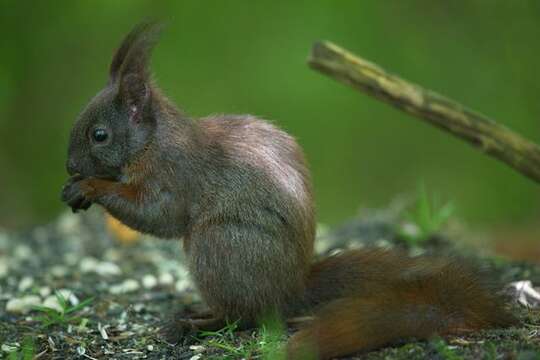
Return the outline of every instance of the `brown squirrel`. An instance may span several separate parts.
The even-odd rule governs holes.
[[[312,263],[315,222],[310,175],[301,149],[292,137],[265,121],[248,115],[222,115],[195,120],[182,113],[164,96],[153,82],[148,67],[151,50],[156,42],[159,26],[152,24],[139,24],[127,35],[111,61],[109,81],[82,112],[72,130],[68,153],[67,170],[71,177],[63,188],[62,199],[75,211],[98,204],[131,228],[163,238],[182,238],[191,275],[211,312],[192,319],[174,319],[164,330],[165,337],[173,342],[190,330],[218,330],[229,321],[239,320],[242,327],[251,327],[265,314],[276,314],[283,318],[305,314],[315,314],[314,321],[291,337],[287,345],[288,359],[302,358],[305,351],[324,359],[376,348],[406,338],[427,338],[435,334],[441,335],[468,332],[483,328],[508,326],[516,323],[516,319],[506,307],[504,301],[478,272],[453,260],[426,257],[410,258],[398,251],[368,250],[350,251]]]

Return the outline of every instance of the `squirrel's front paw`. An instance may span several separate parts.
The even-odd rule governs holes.
[[[68,204],[71,208],[74,213],[78,211],[79,209],[86,210],[90,207],[92,203],[85,195],[83,189],[81,185],[84,179],[81,175],[74,175],[69,179],[63,187],[61,197],[62,201]]]

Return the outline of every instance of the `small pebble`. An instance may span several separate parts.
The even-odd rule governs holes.
[[[128,279],[123,282],[119,284],[111,286],[108,291],[112,294],[121,294],[126,293],[133,292],[139,289],[140,287],[139,283],[136,280],[132,279]]]
[[[136,303],[138,304],[133,305],[133,310],[138,313],[139,313],[145,309],[145,305],[141,303]]]
[[[72,214],[71,211],[65,211],[60,217],[57,223],[57,230],[61,233],[66,234],[75,233],[79,231],[80,217]]]
[[[401,232],[405,235],[413,237],[415,237],[419,235],[420,231],[419,227],[415,224],[408,222],[404,224],[403,224],[401,228]]]
[[[80,262],[79,266],[82,273],[95,273],[99,275],[107,277],[108,276],[120,275],[121,271],[119,267],[115,264],[110,262],[106,262],[100,261],[95,258],[91,257],[84,257]]]
[[[68,252],[63,255],[65,263],[71,266],[78,264],[80,261],[80,255],[74,252]]]
[[[50,295],[51,294],[51,290],[50,287],[46,286],[39,288],[39,292],[40,296],[44,298]]]
[[[11,353],[17,351],[20,345],[17,343],[15,344],[11,344],[13,345],[7,344],[2,344],[1,349],[4,352]],[[16,356],[15,358],[17,358]]]
[[[175,290],[178,292],[184,292],[190,288],[191,286],[191,282],[186,278],[185,278],[177,281],[175,285]]]
[[[376,247],[385,248],[385,249],[388,248],[392,247],[392,243],[386,239],[381,238],[381,239],[376,240],[374,243]]]
[[[198,354],[204,352],[205,348],[204,346],[198,345],[193,345],[189,346],[189,349]]]
[[[512,282],[507,286],[508,292],[518,303],[528,308],[536,308],[540,307],[540,293],[538,288],[533,288],[533,283],[529,280],[522,280],[520,281]]]
[[[142,283],[144,288],[149,289],[153,288],[158,284],[158,280],[157,279],[154,275],[148,274],[149,275],[145,275],[142,279]]]
[[[101,262],[96,270],[97,273],[102,276],[112,276],[119,275],[121,274],[121,270],[119,266],[111,262]]]
[[[79,267],[81,271],[81,272],[86,273],[95,272],[95,270],[99,265],[99,260],[93,257],[84,257],[80,262]]]
[[[41,305],[41,298],[36,295],[29,295],[18,298],[10,299],[6,305],[6,311],[10,313],[26,314],[36,306]]]
[[[45,307],[51,308],[59,312],[61,312],[64,310],[58,301],[57,297],[55,295],[51,295],[47,297],[46,297],[42,304],[41,305]]]
[[[14,254],[16,258],[23,260],[32,257],[33,253],[30,247],[26,245],[18,245],[15,249]]]
[[[79,301],[79,299],[74,295],[73,291],[72,291],[68,289],[61,289],[56,291],[56,293],[58,293],[72,305],[74,306],[78,305]]]
[[[161,273],[159,277],[159,283],[162,285],[172,285],[174,281],[174,277],[169,273]]]
[[[81,346],[78,346],[76,349],[77,353],[82,356],[85,355],[86,351],[85,347]]]
[[[103,257],[105,259],[109,261],[115,262],[116,261],[120,261],[122,257],[122,253],[118,250],[114,248],[109,248],[111,249],[107,249]]]
[[[154,349],[153,345],[148,345],[147,348],[148,351],[153,351]]]
[[[319,237],[315,243],[315,250],[317,254],[325,254],[331,249],[334,244],[329,237],[322,237],[320,239]]]
[[[189,277],[189,273],[187,269],[184,266],[180,265],[176,267],[176,273],[178,277],[178,278],[183,279],[183,278],[187,278]]]
[[[28,289],[33,285],[34,281],[34,280],[32,277],[26,276],[24,277],[23,277],[19,283],[18,288],[19,291],[22,292],[26,291]]]
[[[62,265],[55,265],[51,267],[50,272],[53,276],[57,278],[61,278],[65,277],[68,273],[68,268]]]

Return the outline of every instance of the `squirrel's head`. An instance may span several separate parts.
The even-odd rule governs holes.
[[[122,169],[130,163],[150,143],[156,124],[153,96],[158,96],[151,83],[151,76],[148,68],[151,51],[156,42],[159,26],[155,24],[144,23],[138,25],[128,34],[115,54],[110,67],[110,77],[107,86],[95,96],[79,116],[72,130],[68,151],[67,170],[70,175],[79,174],[85,177],[92,176],[106,178],[118,178],[122,173]]]

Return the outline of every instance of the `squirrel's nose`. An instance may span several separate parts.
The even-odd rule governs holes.
[[[73,158],[69,158],[67,161],[66,166],[67,171],[70,176],[72,176],[78,173],[76,163]]]

